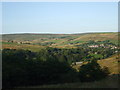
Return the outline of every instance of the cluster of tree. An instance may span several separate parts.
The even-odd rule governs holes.
[[[3,88],[6,88],[15,86],[38,85],[44,84],[57,83],[61,83],[66,81],[67,82],[71,81],[75,81],[76,73],[76,71],[71,67],[70,67],[68,63],[64,61],[65,62],[61,62],[55,58],[54,58],[50,56],[46,56],[46,59],[43,59],[45,58],[39,56],[39,54],[41,55],[45,55],[49,54],[45,52],[44,53],[42,52],[38,54],[34,53],[30,51],[26,50],[4,49],[2,52],[2,60],[3,58],[2,65],[2,73],[3,79],[2,85],[3,83]],[[69,79],[68,77],[69,75]]]
[[[87,82],[90,81],[88,82],[95,81],[102,79],[102,78],[107,76],[109,73],[109,71],[107,67],[101,68],[99,64],[98,64],[96,60],[92,60],[90,61],[86,64],[81,66],[79,69],[79,73],[80,81],[85,82]]]
[[[39,54],[39,57],[46,59],[46,55],[47,56],[53,57],[59,60],[60,61],[66,61],[70,64],[72,64],[74,62],[85,61],[94,60],[98,60],[106,58],[116,53],[115,50],[116,49],[104,48],[93,48],[95,49],[87,47],[86,48],[82,47],[67,49],[62,49],[47,47],[49,48],[43,49],[38,53],[44,53],[42,54],[43,55]]]
[[[3,83],[3,88],[10,88],[18,86],[36,85],[49,84],[74,82],[82,81],[93,81],[98,80],[104,78],[108,74],[106,69],[103,70],[97,63],[96,61],[91,61],[87,64],[80,67],[79,72],[78,72],[70,66],[69,62],[66,60],[71,58],[68,56],[69,57],[63,56],[69,53],[70,55],[70,50],[69,52],[66,50],[61,50],[62,53],[59,52],[60,49],[54,48],[48,48],[50,49],[45,49],[43,52],[42,50],[38,53],[33,52],[26,50],[5,49],[2,50],[2,74],[3,80],[2,85]],[[71,52],[75,54],[79,53],[80,56],[80,54],[79,50],[73,51],[71,49]],[[58,57],[56,56],[56,52],[58,52]],[[76,58],[80,59],[79,57]],[[81,54],[83,53],[82,51]]]

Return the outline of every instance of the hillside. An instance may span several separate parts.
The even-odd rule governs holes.
[[[69,48],[73,47],[72,48],[76,47],[76,45],[80,45],[87,42],[91,40],[98,41],[110,40],[111,43],[117,44],[118,42],[118,34],[117,32],[115,33],[91,33],[75,34],[3,34],[2,36],[2,40],[3,48],[10,47],[11,47],[11,43],[13,45],[15,44],[20,45],[24,44],[25,45],[29,45],[34,46],[32,45],[43,46],[47,46],[61,48]],[[16,47],[15,45],[14,47]]]
[[[101,67],[105,67],[103,66],[108,67],[108,68],[110,72],[110,74],[119,74],[120,73],[118,69],[119,69],[118,66],[120,63],[119,64],[119,59],[118,55],[114,55],[110,57],[105,59],[98,60],[98,64],[99,63]],[[86,61],[85,63],[76,65],[72,67],[78,69],[81,65],[86,64]]]
[[[119,78],[119,74],[118,69],[119,60],[118,55],[114,55],[110,57],[105,59],[99,60],[98,61],[98,62],[102,68],[103,67],[105,66],[108,67],[109,70],[111,74],[107,77],[98,81],[90,82],[81,82],[67,83],[59,84],[61,83],[57,84],[45,85],[36,85],[30,86],[16,87],[13,89],[25,89],[40,88],[98,88],[96,89],[101,88],[118,88],[119,86],[119,80],[118,82]],[[79,64],[78,67],[80,66]]]
[[[102,68],[103,67],[105,66],[108,67],[109,70],[111,74],[116,74],[120,73],[119,70],[119,63],[120,65],[119,59],[120,55],[118,56],[119,55],[114,55],[110,57],[105,59],[99,60],[98,61],[98,62]]]

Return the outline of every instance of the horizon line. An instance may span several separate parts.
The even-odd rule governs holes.
[[[13,33],[0,33],[1,35],[10,34],[79,34],[92,33],[118,33],[115,31],[116,32],[112,31],[114,32],[81,32],[69,33],[57,33],[45,32],[34,32],[36,33],[32,32],[25,32],[27,33],[23,32]],[[119,32],[119,31],[118,30],[118,32]]]

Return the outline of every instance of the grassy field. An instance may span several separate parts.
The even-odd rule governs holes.
[[[22,44],[12,43],[4,42],[3,44],[2,42],[2,47],[0,48],[4,48],[15,49],[19,49],[30,50],[36,52],[45,47],[43,46],[38,45],[34,45]]]
[[[120,73],[119,68],[119,63],[120,65],[119,59],[120,55],[118,56],[119,55],[114,55],[106,59],[98,60],[98,62],[102,68],[103,67],[105,66],[108,67],[109,70],[111,74],[116,74]]]

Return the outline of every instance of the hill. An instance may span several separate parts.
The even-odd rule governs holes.
[[[43,80],[48,78],[48,76],[50,76],[50,82],[52,82],[51,80],[54,79],[54,68],[56,70],[55,71],[59,71],[58,65],[50,62],[58,59],[62,64],[67,61],[66,65],[69,65],[72,71],[71,65],[74,68],[78,69],[81,65],[85,64],[89,61],[95,59],[93,60],[97,60],[101,67],[105,67],[104,66],[108,67],[110,74],[108,78],[99,81],[89,82],[81,83],[83,82],[78,82],[73,83],[74,80],[77,76],[73,79],[72,83],[61,84],[58,80],[58,85],[49,85],[41,86],[29,87],[32,88],[51,87],[58,88],[62,87],[64,88],[68,87],[73,88],[77,87],[78,88],[113,88],[111,87],[116,88],[118,85],[118,81],[117,83],[119,71],[118,70],[119,58],[117,54],[119,49],[117,45],[118,41],[118,33],[86,33],[82,34],[7,34],[3,35],[2,34],[3,38],[1,41],[3,50],[4,51],[8,53],[3,54],[5,59],[4,60],[4,61],[8,60],[9,63],[3,65],[6,65],[7,69],[5,67],[7,73],[3,73],[5,75],[9,74],[9,70],[13,70],[8,67],[8,65],[16,71],[12,71],[13,79],[16,77],[15,81],[15,85],[18,81],[23,81],[27,84],[29,81],[33,82],[38,80],[37,84],[38,83],[43,79],[42,74],[40,78],[41,71],[43,71],[43,75],[45,76]],[[79,72],[75,71],[75,72],[70,72],[69,74],[65,74],[65,76],[60,76],[61,77],[63,77],[63,82],[65,83],[64,80],[71,80],[71,76],[68,76],[71,75],[73,76],[78,74],[74,74]],[[19,73],[15,74],[15,72],[20,70],[20,75],[22,71],[23,75],[20,80],[19,78]],[[26,51],[22,50],[19,51],[13,50],[9,50],[12,49],[29,49]],[[26,76],[31,76],[28,78],[32,78],[34,79],[29,79],[27,82]],[[42,60],[48,64],[42,63],[41,63],[41,59]],[[24,67],[25,64],[29,67],[26,69]],[[11,60],[15,61],[14,65],[12,64],[14,63],[9,60]],[[12,59],[8,59],[9,55],[10,55]],[[19,61],[26,62],[20,64]],[[48,66],[49,66],[50,63],[50,67],[47,68],[43,66]],[[14,54],[9,54],[10,52],[9,51],[13,52],[13,53]],[[34,68],[30,66],[35,64]],[[42,50],[38,53],[36,52],[40,50],[40,49]],[[16,70],[14,66],[13,65],[17,66]],[[64,70],[66,69],[61,68],[60,70]],[[58,74],[58,78],[61,74],[62,73]],[[33,64],[32,61],[29,63],[30,60],[33,60]],[[20,84],[21,87],[21,82],[19,82],[18,85]],[[52,71],[53,69],[53,73],[49,72],[50,71]],[[53,74],[53,78],[51,79],[52,74]],[[3,49],[5,48],[11,48],[9,49]],[[16,62],[17,59],[18,63],[17,65]],[[30,75],[32,71],[33,75]],[[10,83],[13,82],[11,79]],[[52,47],[57,47],[55,48],[50,48]],[[24,55],[23,51],[24,52],[26,53]],[[57,66],[54,67],[54,65],[57,65]],[[31,72],[28,71],[31,69]],[[17,53],[16,55],[14,51]],[[33,76],[35,76],[35,80],[34,78]],[[41,85],[43,84],[39,84],[37,85]],[[31,50],[32,51],[27,51],[29,50]],[[46,84],[45,82],[43,85]],[[68,78],[68,79],[65,78],[69,77]],[[30,52],[33,51],[35,52]],[[60,79],[61,82],[61,78]]]
[[[116,32],[109,32],[107,33],[90,33],[74,34],[31,34],[33,33],[29,34],[28,33],[26,34],[3,34],[2,37],[2,41],[1,41],[3,44],[3,48],[8,47],[12,44],[13,45],[15,44],[20,45],[25,44],[22,46],[26,45],[30,45],[34,47],[33,45],[42,46],[47,46],[61,48],[69,48],[73,47],[72,48],[76,47],[76,45],[80,45],[87,42],[91,40],[98,41],[111,40],[109,41],[115,44],[119,43],[118,42],[118,33]]]

